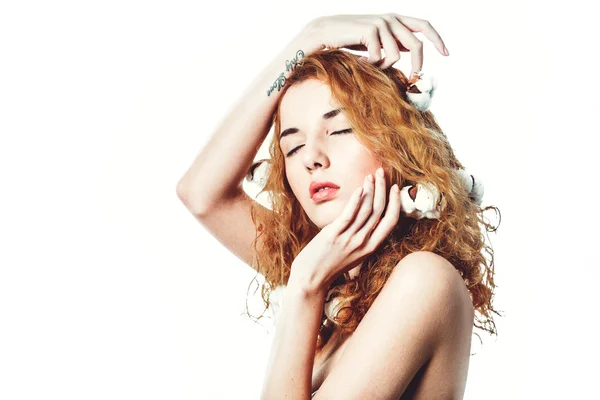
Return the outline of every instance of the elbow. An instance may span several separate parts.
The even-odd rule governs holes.
[[[177,184],[176,189],[176,193],[179,199],[187,206],[188,202],[188,194],[189,192],[186,186],[184,185],[183,180],[180,180]]]
[[[209,212],[210,206],[204,201],[199,201],[196,197],[192,195],[192,191],[181,181],[179,181],[176,188],[176,192],[179,199],[186,207],[191,213],[198,217],[202,216]]]
[[[178,181],[176,188],[176,192],[179,199],[183,201],[187,198],[187,190],[183,182],[183,179],[182,179]]]
[[[190,196],[190,191],[188,187],[181,181],[179,181],[176,188],[176,192],[177,196],[182,203],[191,211],[195,214],[200,211],[195,203],[191,201]]]

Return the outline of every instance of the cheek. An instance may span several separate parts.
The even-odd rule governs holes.
[[[367,176],[370,173],[374,173],[381,164],[371,155],[367,149],[360,145],[357,144],[346,149],[344,156],[347,160],[349,167],[358,173],[363,174],[363,176]]]
[[[286,177],[289,185],[295,197],[300,201],[302,200],[301,192],[302,190],[302,183],[298,178],[298,173],[294,171],[287,168],[286,169]]]

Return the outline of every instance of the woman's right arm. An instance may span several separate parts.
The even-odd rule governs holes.
[[[291,73],[296,62],[304,56],[323,47],[313,36],[313,21],[310,21],[301,31],[267,66],[257,77],[223,120],[208,142],[195,159],[193,163],[177,184],[177,195],[190,211],[199,216],[208,212],[223,201],[236,198],[243,192],[242,181],[250,168],[259,149],[266,137],[272,124],[272,117],[281,92],[283,82]]]
[[[212,136],[178,184],[177,191],[183,202],[195,213],[200,214],[209,210],[224,199],[231,199],[243,192],[241,184],[270,128],[275,107],[281,93],[281,85],[290,74],[299,58],[322,48],[339,48],[366,49],[369,53],[369,62],[376,63],[383,69],[390,67],[399,59],[401,51],[411,51],[412,73],[421,70],[423,59],[423,44],[411,32],[421,32],[433,42],[441,54],[448,54],[442,39],[428,21],[392,13],[377,15],[341,15],[316,18],[308,23],[300,32],[255,79]],[[382,46],[386,57],[382,59]]]
[[[343,15],[319,17],[309,22],[256,78],[211,137],[177,185],[178,196],[188,209],[209,232],[235,255],[252,267],[255,251],[252,244],[257,236],[257,231],[251,216],[251,206],[263,207],[244,192],[242,183],[271,127],[273,114],[281,93],[282,85],[292,72],[296,62],[301,58],[323,48],[347,48],[355,50],[368,50],[369,62],[378,64],[380,68],[388,68],[400,58],[400,51],[411,51],[412,71],[420,71],[422,63],[422,43],[411,32],[421,32],[436,44],[439,51],[443,53],[444,45],[440,37],[427,21],[391,13],[380,15]],[[382,59],[382,47],[386,56]]]

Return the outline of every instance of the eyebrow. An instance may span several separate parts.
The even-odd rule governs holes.
[[[326,113],[322,116],[323,120],[327,120],[333,118],[338,115],[341,111],[345,109],[346,108],[341,108],[335,109]],[[294,127],[286,129],[280,134],[280,139],[288,135],[293,134],[299,131],[299,129]]]

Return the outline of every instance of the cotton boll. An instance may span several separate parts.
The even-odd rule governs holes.
[[[439,193],[436,187],[432,184],[425,182],[409,185],[402,188],[400,192],[401,209],[407,216],[419,219],[424,218],[439,218],[440,214],[436,208],[439,198]]]
[[[425,74],[423,74],[418,81],[415,82],[407,91],[407,96],[409,100],[413,105],[416,108],[423,112],[428,110],[433,96],[437,87],[437,82],[433,76]]]

